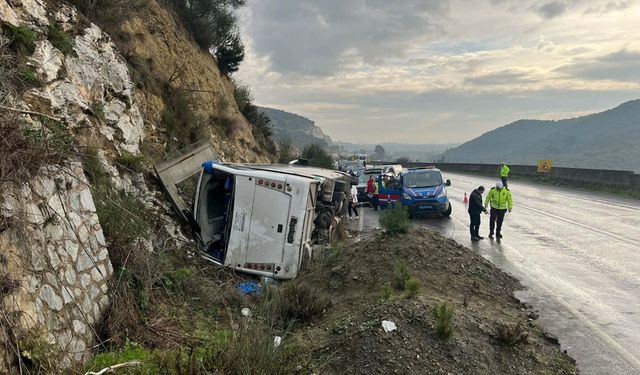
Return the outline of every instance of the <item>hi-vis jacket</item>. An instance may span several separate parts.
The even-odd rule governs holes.
[[[508,177],[510,170],[510,168],[506,165],[505,165],[501,167],[500,174],[501,177]]]
[[[485,206],[491,203],[491,207],[495,209],[507,209],[511,210],[513,206],[511,194],[508,188],[505,187],[500,190],[499,191],[496,187],[492,187],[486,197],[485,202]]]

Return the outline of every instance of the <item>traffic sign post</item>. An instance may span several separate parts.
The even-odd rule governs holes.
[[[538,163],[538,167],[537,171],[540,173],[549,173],[551,172],[552,164],[553,163],[552,160],[539,160]]]

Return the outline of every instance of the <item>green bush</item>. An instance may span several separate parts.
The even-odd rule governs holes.
[[[412,276],[405,282],[406,297],[409,298],[415,298],[418,294],[422,286],[421,282],[416,278]]]
[[[102,164],[96,149],[86,149],[82,157],[83,161],[83,167],[84,171],[94,188],[104,188],[110,186],[109,173]]]
[[[145,157],[142,155],[135,155],[124,150],[121,155],[116,158],[115,162],[119,165],[133,172],[139,173],[144,170]]]
[[[29,374],[45,374],[58,373],[61,369],[59,364],[61,359],[62,354],[59,346],[55,343],[49,341],[46,333],[38,331],[31,331],[27,337],[20,340],[19,344],[20,354],[23,358],[28,360],[27,363],[29,368],[27,369]]]
[[[95,202],[97,214],[99,218],[106,237],[110,240],[111,244],[110,250],[120,247],[127,248],[136,240],[140,238],[148,238],[150,234],[149,215],[145,214],[147,210],[144,204],[132,195],[120,190],[116,190],[110,187],[97,187],[93,194]]]
[[[405,262],[401,262],[396,265],[395,269],[394,280],[394,284],[396,289],[402,291],[406,290],[407,282],[411,277],[411,274]]]
[[[407,208],[400,204],[396,204],[393,208],[385,210],[380,216],[379,221],[381,225],[387,232],[387,233],[395,235],[396,234],[407,233],[410,228],[409,217]]]
[[[8,36],[10,40],[10,44],[9,44],[13,51],[20,55],[29,55],[33,54],[35,47],[35,43],[38,36],[36,32],[26,27],[22,26],[14,26],[7,24],[4,26],[4,30]]]
[[[71,55],[74,53],[75,39],[57,25],[50,25],[48,29],[48,38],[52,45],[61,51],[65,55]]]
[[[17,71],[17,75],[21,82],[26,86],[37,86],[40,84],[40,80],[37,75],[36,69],[34,67],[26,65],[19,66]]]
[[[442,339],[446,341],[452,338],[454,333],[454,327],[453,323],[454,313],[454,308],[449,304],[446,301],[441,304],[433,308],[433,316],[436,321],[435,330],[436,334]]]
[[[393,291],[390,285],[388,283],[383,286],[382,295],[382,299],[384,300],[388,300],[391,298]]]

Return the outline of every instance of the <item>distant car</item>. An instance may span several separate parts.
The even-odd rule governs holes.
[[[341,171],[346,172],[351,172],[351,171],[357,174],[361,171],[365,169],[365,168],[361,161],[347,161],[343,166],[341,170]]]
[[[365,203],[369,201],[369,199],[367,196],[367,183],[370,177],[370,176],[374,176],[374,180],[384,171],[380,168],[368,168],[360,172],[358,177],[359,179],[357,187],[358,195],[358,203]]]
[[[390,178],[383,184],[383,176],[378,177],[380,185],[380,205],[384,208],[399,202],[409,210],[409,215],[414,216],[432,214],[438,214],[444,217],[450,217],[452,210],[447,194],[447,188],[452,183],[448,180],[443,180],[441,171],[433,167],[426,167],[424,168],[415,168],[405,169],[399,178]]]

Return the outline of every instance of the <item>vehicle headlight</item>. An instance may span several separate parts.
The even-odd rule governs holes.
[[[439,193],[437,197],[438,199],[441,198],[445,197],[447,194],[446,188],[445,190],[444,188],[440,194]]]
[[[409,200],[414,199],[411,196],[405,193],[404,192],[402,196],[403,198],[404,199]]]

